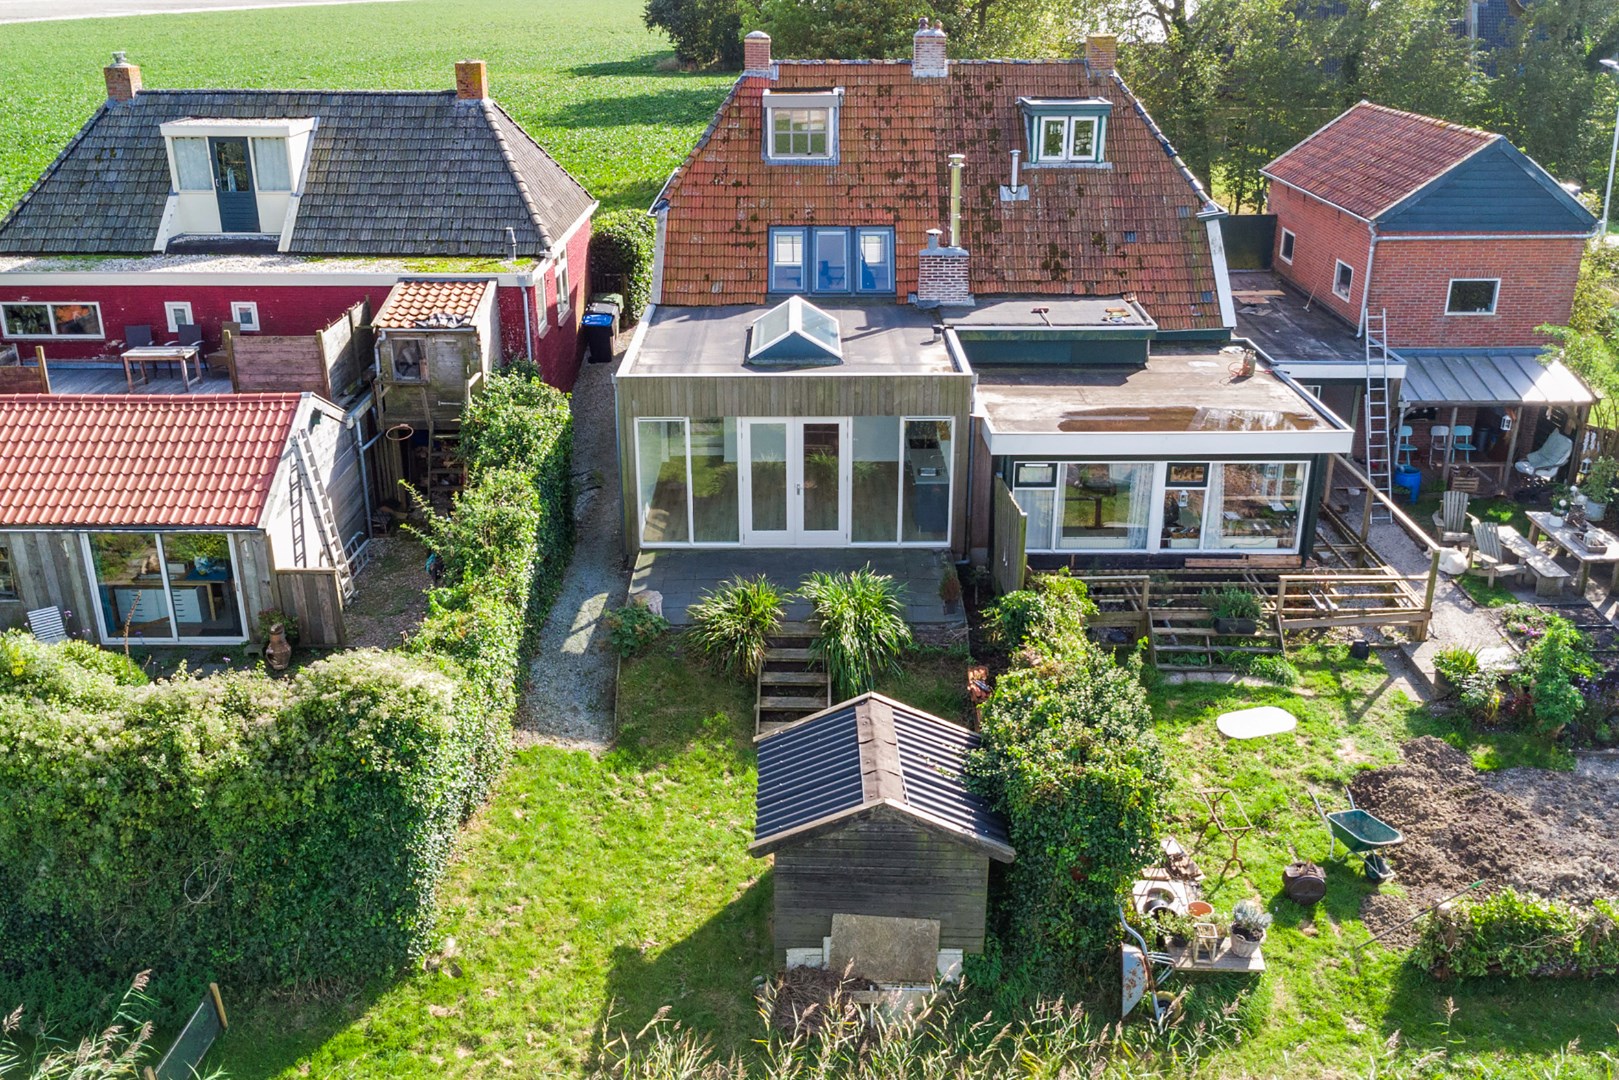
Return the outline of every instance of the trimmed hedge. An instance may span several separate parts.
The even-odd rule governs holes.
[[[509,753],[513,712],[533,640],[571,549],[569,466],[571,429],[566,396],[521,373],[497,376],[463,421],[470,482],[449,519],[435,520],[425,532],[449,570],[416,637],[401,651],[360,650],[334,655],[279,680],[251,672],[149,684],[126,658],[78,642],[46,647],[21,631],[0,635],[0,896],[0,1001],[82,1024],[109,988],[145,968],[156,969],[155,990],[170,1003],[191,997],[210,977],[242,988],[293,985],[356,986],[418,958],[432,943],[436,893],[462,822],[486,797]]]
[[[1519,977],[1595,977],[1619,974],[1619,906],[1612,901],[1595,900],[1587,910],[1506,890],[1480,900],[1462,900],[1432,913],[1426,921],[1412,958],[1433,976],[1440,979],[1496,976]]]
[[[593,221],[590,248],[590,278],[597,289],[621,290],[625,298],[624,325],[638,322],[650,301],[656,232],[654,219],[644,211],[624,209],[598,215]]]

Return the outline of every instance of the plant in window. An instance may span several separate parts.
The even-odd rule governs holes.
[[[904,588],[890,576],[877,573],[870,566],[848,573],[813,572],[804,582],[798,594],[811,603],[819,625],[817,636],[811,646],[811,655],[827,671],[840,698],[851,697],[872,689],[878,677],[896,670],[901,651],[912,642],[911,632],[904,618]]]
[[[763,574],[754,579],[737,578],[723,584],[687,609],[692,622],[689,638],[703,656],[721,670],[736,676],[749,677],[757,673],[764,659],[769,639],[780,627],[784,598],[782,592]]]

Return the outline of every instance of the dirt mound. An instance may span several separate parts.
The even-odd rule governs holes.
[[[1601,778],[1518,768],[1496,775],[1478,773],[1463,754],[1438,739],[1424,737],[1403,745],[1404,764],[1359,774],[1350,785],[1356,804],[1403,832],[1406,842],[1391,854],[1407,899],[1375,893],[1363,907],[1362,918],[1373,933],[1387,928],[1476,880],[1484,880],[1483,892],[1506,887],[1572,902],[1619,895],[1619,847],[1612,838],[1619,835],[1619,786]],[[1406,944],[1413,935],[1402,931],[1393,941]]]

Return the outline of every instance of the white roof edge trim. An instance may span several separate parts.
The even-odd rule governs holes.
[[[1138,457],[1146,461],[1190,456],[1215,460],[1263,455],[1314,455],[1352,452],[1355,440],[1353,431],[1335,429],[1307,432],[1302,431],[1133,433],[1101,432],[996,433],[991,419],[986,423],[989,452],[995,456],[1095,456],[1099,458]]]

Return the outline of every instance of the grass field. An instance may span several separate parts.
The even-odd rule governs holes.
[[[641,22],[642,0],[410,0],[389,4],[272,9],[7,25],[0,32],[0,212],[10,208],[106,97],[101,70],[115,50],[125,50],[150,88],[331,88],[452,89],[454,60],[473,57],[489,61],[492,95],[608,207],[646,207],[703,129],[734,78],[659,70],[673,55],[665,39],[647,32]]]

